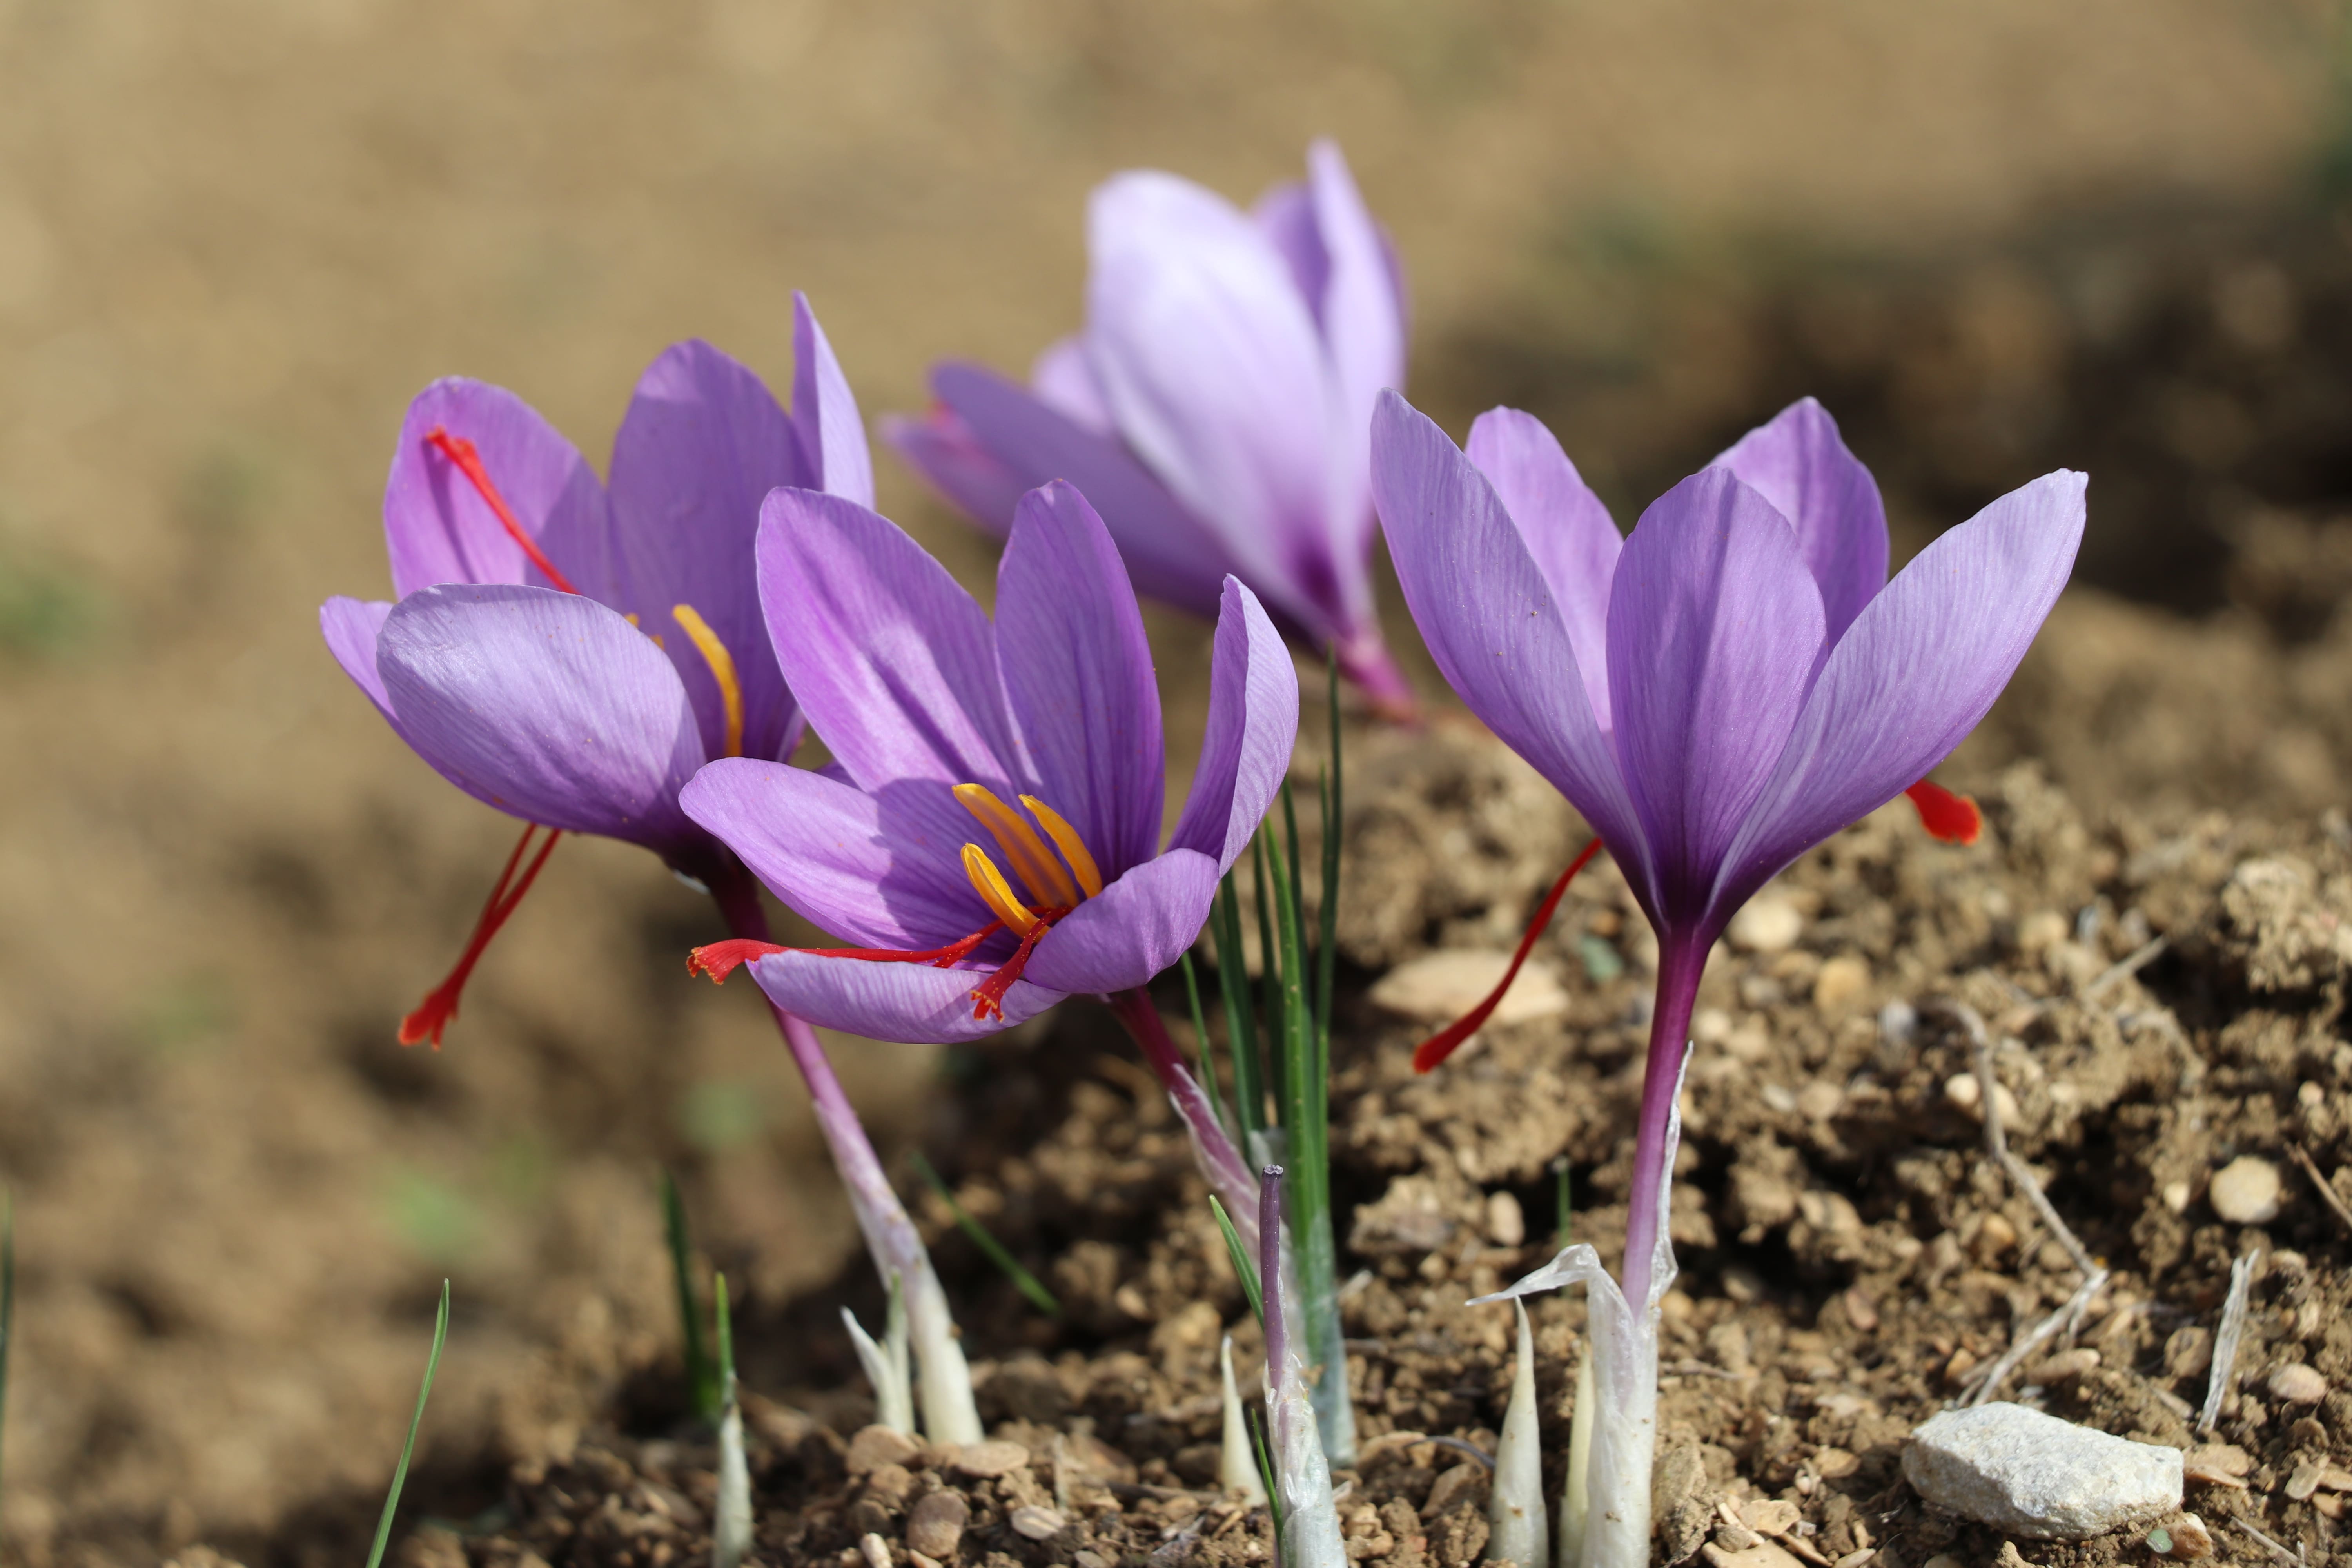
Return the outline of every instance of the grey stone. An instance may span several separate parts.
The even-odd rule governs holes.
[[[1932,1505],[2014,1535],[2043,1539],[2081,1540],[2151,1521],[2180,1508],[2183,1492],[2183,1459],[2179,1451],[2116,1437],[2015,1405],[1996,1403],[1972,1409],[1943,1412],[1916,1429],[1904,1453],[1903,1470],[1913,1489]]]

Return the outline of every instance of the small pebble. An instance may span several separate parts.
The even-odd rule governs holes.
[[[1945,1084],[1945,1098],[1951,1106],[1980,1121],[1981,1088],[1973,1071],[1953,1075]],[[2007,1086],[1995,1082],[1995,1103],[2005,1128],[2015,1127],[2021,1119],[2020,1106]]]
[[[1445,950],[1425,954],[1395,967],[1372,986],[1369,996],[1379,1006],[1402,1016],[1431,1023],[1450,1023],[1470,1011],[1500,982],[1509,964],[1510,953],[1482,950]],[[1505,1026],[1557,1016],[1567,1009],[1570,998],[1551,970],[1539,960],[1531,960],[1519,969],[1490,1019],[1491,1025]]]
[[[1753,954],[1782,952],[1794,944],[1802,931],[1803,916],[1786,900],[1767,896],[1752,900],[1733,916],[1726,933],[1734,947]]]
[[[927,1494],[911,1509],[904,1536],[909,1551],[943,1561],[954,1557],[970,1514],[969,1504],[960,1492],[945,1489]]]
[[[1917,1031],[1918,1016],[1916,1007],[1907,1001],[1898,999],[1886,1003],[1879,1012],[1877,1022],[1882,1038],[1889,1045],[1899,1047],[1908,1047]]]
[[[1008,1518],[1013,1529],[1018,1533],[1033,1541],[1046,1541],[1060,1533],[1067,1523],[1062,1514],[1053,1509],[1035,1505],[1024,1505],[1013,1510]]]
[[[866,1426],[856,1433],[850,1443],[845,1458],[845,1468],[851,1476],[864,1475],[886,1466],[905,1467],[920,1453],[920,1446],[913,1436],[879,1424]]]
[[[1783,1535],[1793,1528],[1801,1515],[1795,1504],[1780,1499],[1755,1499],[1739,1505],[1740,1522],[1751,1531],[1763,1536]]]
[[[1814,1008],[1826,1016],[1844,1013],[1865,997],[1871,985],[1871,972],[1865,960],[1847,953],[1826,961],[1816,976],[1811,995]]]
[[[2219,1218],[2235,1225],[2262,1225],[2274,1218],[2280,1211],[2283,1183],[2277,1168],[2268,1161],[2251,1155],[2238,1157],[2214,1173],[2208,1187],[2207,1200]]]
[[[1030,1458],[1028,1450],[1019,1443],[1004,1440],[990,1440],[964,1446],[958,1449],[952,1461],[953,1469],[962,1475],[978,1479],[992,1479],[1009,1474],[1026,1466]]]
[[[1498,1247],[1515,1247],[1523,1244],[1527,1236],[1522,1206],[1515,1194],[1507,1190],[1497,1190],[1488,1195],[1486,1202],[1488,1237]]]
[[[2124,1439],[2006,1402],[1939,1414],[1915,1430],[1902,1456],[1904,1474],[1915,1490],[1930,1504],[2013,1535],[2042,1539],[2080,1540],[2156,1521],[2180,1508],[2184,1463],[2178,1450]]]
[[[1727,1552],[1711,1542],[1702,1548],[1702,1554],[1712,1568],[1803,1568],[1799,1559],[1781,1546],[1769,1541],[1761,1541],[1753,1546],[1738,1552]]]
[[[2286,1405],[2315,1405],[2325,1398],[2329,1391],[2328,1381],[2315,1369],[2305,1363],[2295,1362],[2278,1367],[2267,1380],[2266,1386],[2273,1396]]]
[[[2286,1496],[2294,1502],[2307,1500],[2318,1489],[2319,1480],[2326,1467],[2318,1460],[2306,1458],[2296,1465],[2284,1489]]]
[[[1729,1013],[1718,1007],[1706,1007],[1698,1010],[1694,1016],[1691,1031],[1694,1041],[1701,1045],[1718,1045],[1728,1039],[1733,1028],[1733,1019]]]
[[[877,1533],[868,1532],[862,1537],[858,1544],[858,1550],[868,1568],[892,1568],[892,1561],[888,1546]]]
[[[1874,1301],[1859,1287],[1851,1287],[1843,1293],[1843,1301],[1848,1321],[1857,1331],[1873,1332],[1878,1326],[1880,1320]]]
[[[2185,1213],[2190,1203],[2192,1194],[2189,1184],[2185,1181],[2176,1180],[2164,1184],[2160,1194],[2167,1210],[2177,1215]]]
[[[2208,1528],[2197,1514],[2184,1513],[2168,1523],[2172,1544],[2168,1555],[2178,1559],[2201,1559],[2214,1554],[2215,1543]]]

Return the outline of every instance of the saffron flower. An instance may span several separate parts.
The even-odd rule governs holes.
[[[679,809],[678,791],[713,756],[786,757],[804,725],[770,647],[751,567],[760,499],[779,483],[822,486],[870,501],[872,468],[853,395],[805,300],[795,294],[795,401],[789,416],[753,373],[699,341],[667,348],[644,374],[616,436],[607,486],[575,448],[512,392],[461,378],[436,382],[411,404],[392,463],[383,516],[397,603],[331,598],[320,612],[325,640],[343,668],[416,753],[459,788],[527,825],[453,972],[402,1025],[402,1043],[441,1042],[471,971],[564,832],[598,834],[642,845],[710,893],[738,936],[768,935],[755,884],[734,857]],[[968,1373],[929,1262],[808,1024],[778,1011],[776,1020],[803,1074],[877,1266],[902,1284],[922,1363],[926,1423],[942,1442],[978,1440]]]
[[[1227,575],[1249,584],[1286,635],[1337,663],[1385,712],[1409,715],[1413,699],[1381,638],[1369,568],[1374,529],[1369,489],[1369,429],[1375,397],[1403,381],[1407,321],[1402,274],[1335,144],[1319,141],[1309,150],[1307,181],[1271,189],[1248,214],[1205,188],[1164,172],[1126,172],[1096,189],[1088,206],[1089,274],[1087,328],[1040,356],[1026,388],[980,366],[946,362],[933,371],[934,408],[921,418],[885,420],[884,436],[950,501],[1002,536],[1023,493],[1056,477],[1074,482],[1100,511],[1142,592],[1205,618],[1218,614]]]
[[[764,504],[758,547],[759,582],[779,663],[836,765],[820,773],[748,757],[713,762],[683,792],[685,813],[733,850],[783,902],[851,946],[805,950],[739,941],[698,950],[694,963],[718,980],[744,962],[777,1006],[817,1023],[884,1040],[966,1041],[1024,1022],[1075,992],[1105,994],[1132,1031],[1185,1119],[1212,1184],[1255,1213],[1255,1184],[1140,988],[1186,952],[1205,923],[1220,878],[1249,841],[1287,768],[1296,736],[1299,696],[1290,656],[1254,594],[1228,578],[1217,623],[1207,732],[1186,804],[1164,847],[1160,844],[1165,763],[1160,699],[1137,602],[1105,523],[1073,486],[1055,481],[1021,500],[998,574],[994,620],[899,527],[851,500],[799,489],[777,489]]]
[[[2009,679],[2068,577],[2084,523],[2084,477],[2062,469],[2008,494],[1937,540],[1890,583],[1885,518],[1875,485],[1817,403],[1800,401],[1653,504],[1623,539],[1548,430],[1526,414],[1497,408],[1475,422],[1466,453],[1393,394],[1376,412],[1373,488],[1405,598],[1440,668],[1471,710],[1561,791],[1607,844],[1660,940],[1657,989],[1638,1130],[1622,1297],[1591,1259],[1552,1266],[1591,1291],[1604,1412],[1591,1458],[1592,1525],[1577,1521],[1588,1565],[1645,1561],[1655,1366],[1654,1310],[1674,1268],[1664,1225],[1680,1072],[1699,980],[1710,946],[1740,905],[1797,857],[1924,779],[1979,722]],[[1936,790],[1921,805],[1931,827],[1972,835],[1974,809]]]

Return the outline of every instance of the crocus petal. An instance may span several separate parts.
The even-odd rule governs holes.
[[[1230,868],[1258,828],[1286,771],[1295,747],[1299,704],[1296,668],[1278,632],[1254,594],[1236,578],[1227,577],[1216,629],[1207,725],[1190,794],[1170,842],[1171,850],[1190,848],[1213,859],[1220,876]]]
[[[1039,942],[1024,973],[1025,978],[1058,992],[1106,994],[1141,985],[1178,962],[1204,927],[1221,873],[1215,862],[1204,855],[1178,848],[1131,869],[1058,921]]]
[[[2011,492],[1930,544],[1870,603],[1830,656],[1801,713],[1771,783],[1725,866],[1715,903],[1727,914],[1795,857],[1888,801],[1940,763],[1982,718],[2011,677],[2068,578],[2084,524],[2085,476],[2063,469]]]
[[[1090,203],[1087,347],[1091,364],[1126,442],[1190,510],[1216,532],[1241,575],[1261,584],[1285,584],[1331,619],[1339,600],[1331,568],[1328,441],[1333,397],[1323,346],[1286,263],[1254,223],[1222,198],[1192,183],[1154,171],[1118,175],[1097,189]]]
[[[1728,468],[1779,510],[1796,530],[1803,560],[1817,583],[1823,605],[1827,639],[1833,645],[1887,580],[1889,542],[1884,506],[1874,479],[1843,445],[1833,418],[1813,399],[1806,396],[1742,438],[1710,465]]]
[[[1095,510],[1074,487],[1058,480],[1033,491],[1022,501],[998,574],[996,644],[1009,701],[1028,751],[1043,800],[1072,824],[1108,879],[1152,858],[1160,834],[1164,786],[1164,742],[1160,699],[1139,611],[1116,547]]]
[[[846,378],[803,293],[793,294],[795,372],[792,420],[804,464],[805,479],[792,481],[845,498],[870,509],[876,504],[871,456],[858,408]]]
[[[549,584],[467,479],[428,442],[436,429],[474,443],[488,477],[524,530],[581,593],[612,603],[617,589],[604,489],[580,453],[523,400],[501,387],[458,377],[434,382],[410,404],[391,467],[384,498],[384,523],[395,595],[404,597],[424,587],[452,583]]]
[[[676,605],[689,605],[719,637],[733,661],[743,709],[742,754],[779,760],[799,738],[799,713],[770,648],[755,580],[744,568],[756,537],[760,503],[772,488],[806,483],[807,472],[793,426],[767,386],[751,371],[704,342],[689,341],[668,347],[644,374],[615,437],[611,475],[612,503],[641,630],[656,636],[694,703],[707,755],[727,755],[728,724],[721,689],[708,660],[673,616]]]
[[[912,781],[930,789],[900,789],[893,825],[913,838],[952,847],[973,837],[973,820],[946,791],[960,783],[979,783],[1006,800],[1034,784],[1009,719],[992,628],[978,605],[933,558],[892,522],[847,500],[803,489],[778,489],[763,503],[757,554],[760,586],[781,668],[815,728],[857,786],[874,792]]]
[[[1315,309],[1332,374],[1332,426],[1328,438],[1331,468],[1328,519],[1335,558],[1345,564],[1361,560],[1373,525],[1369,491],[1369,442],[1373,407],[1382,390],[1402,389],[1405,366],[1405,325],[1402,306],[1382,238],[1335,142],[1323,139],[1310,146],[1308,191],[1328,268],[1327,282]],[[1341,585],[1356,625],[1370,618],[1370,576],[1360,570],[1341,572]]]
[[[946,945],[985,925],[991,918],[961,870],[957,844],[925,843],[894,831],[886,801],[810,770],[749,759],[721,759],[702,769],[682,791],[680,805],[689,817],[725,844],[784,902],[824,931],[854,946],[921,950]]]
[[[1465,452],[1494,488],[1554,595],[1597,722],[1605,731],[1611,724],[1607,673],[1607,612],[1612,583],[1623,540],[1602,503],[1585,484],[1550,431],[1531,415],[1498,406],[1475,420]]]
[[[577,595],[517,584],[430,587],[402,600],[385,619],[377,660],[386,695],[411,745],[445,777],[488,805],[551,827],[623,838],[668,853],[700,837],[677,807],[677,794],[706,759],[690,703],[667,658],[617,612]]]
[[[1156,598],[1199,616],[1213,613],[1223,576],[1235,566],[1225,547],[1115,439],[1090,431],[1030,392],[982,367],[943,363],[932,374],[933,393],[967,425],[978,443],[1014,475],[1023,491],[1057,478],[1078,487],[1104,518],[1138,586]],[[1012,507],[1007,505],[997,529],[1009,529]],[[973,510],[973,515],[987,522],[992,514]]]
[[[397,731],[400,722],[392,707],[377,666],[377,642],[384,622],[394,607],[390,601],[367,602],[338,595],[322,604],[320,616],[321,631],[330,649],[351,679],[365,693]]]
[[[973,428],[951,408],[937,405],[921,416],[886,415],[880,420],[882,438],[952,506],[1001,539],[1008,531],[1019,498],[1034,486],[983,445]]]
[[[1601,834],[1638,894],[1652,896],[1647,847],[1609,737],[1596,720],[1564,614],[1552,587],[1487,479],[1436,426],[1393,393],[1382,395],[1376,416],[1372,450],[1374,495],[1401,585],[1427,647],[1447,681],[1490,729],[1554,784]]]
[[[1037,398],[1093,434],[1115,437],[1117,433],[1109,408],[1089,363],[1082,339],[1075,335],[1056,341],[1033,362],[1030,384]]]
[[[1772,773],[1819,663],[1824,640],[1821,598],[1783,517],[1727,469],[1710,468],[1684,481],[1648,509],[1622,552],[1608,611],[1608,668],[1617,746],[1655,862],[1660,906],[1650,911],[1663,928],[1685,925],[1703,913],[1723,858]]]
[[[954,1044],[981,1038],[1027,1020],[1061,1000],[1063,994],[1024,980],[1015,981],[1001,1000],[1002,1017],[974,1018],[973,989],[987,976],[979,971],[935,969],[927,965],[833,958],[790,951],[759,958],[749,968],[764,992],[780,1007],[816,1026],[878,1040],[914,1044]]]

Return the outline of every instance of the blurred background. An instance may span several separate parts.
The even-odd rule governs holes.
[[[1414,293],[1413,396],[1455,431],[1496,401],[1539,412],[1629,525],[1643,500],[1801,393],[1822,395],[1888,490],[1900,556],[2022,479],[2063,464],[2091,471],[2092,524],[2075,591],[1961,767],[2035,752],[2087,804],[2310,816],[2340,802],[2352,757],[2352,136],[2341,12],[2320,0],[1928,0],[1896,7],[1847,0],[1090,3],[1075,0],[0,0],[0,1174],[15,1196],[22,1291],[6,1417],[5,1549],[27,1562],[151,1562],[200,1537],[275,1562],[371,1516],[413,1394],[439,1279],[455,1278],[458,1319],[430,1424],[427,1470],[455,1476],[560,1443],[673,1331],[652,1172],[678,1166],[712,1251],[769,1302],[832,1279],[854,1241],[793,1076],[749,994],[687,983],[681,951],[718,934],[699,901],[633,848],[572,840],[480,970],[444,1052],[402,1052],[394,1025],[453,958],[513,836],[401,747],[320,646],[317,603],[386,591],[378,501],[401,411],[428,379],[460,373],[514,387],[600,463],[636,374],[666,342],[700,334],[789,387],[792,289],[808,290],[869,415],[920,407],[928,363],[955,353],[1016,370],[1078,320],[1085,194],[1116,169],[1160,165],[1246,202],[1331,133],[1402,249]],[[923,1135],[946,1094],[927,1054],[839,1042],[843,1071],[887,1150]],[[882,502],[979,587],[992,554],[881,455]],[[1164,679],[1198,682],[1206,630],[1156,617]],[[1397,620],[1424,692],[1442,689]]]

